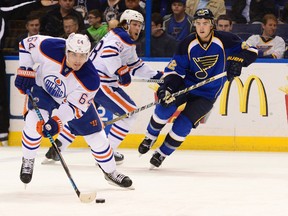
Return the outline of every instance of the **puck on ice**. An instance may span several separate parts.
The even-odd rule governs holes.
[[[97,203],[105,203],[105,199],[101,198],[99,198],[94,201]]]

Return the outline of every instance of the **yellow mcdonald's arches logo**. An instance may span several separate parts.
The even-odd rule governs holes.
[[[240,112],[245,113],[247,113],[248,108],[248,104],[250,89],[251,86],[253,81],[255,81],[257,85],[258,89],[258,93],[260,102],[260,115],[264,116],[268,116],[268,111],[267,98],[264,86],[260,78],[254,75],[250,75],[243,86],[243,83],[239,77],[233,78],[235,79],[231,82],[226,81],[224,85],[220,99],[220,114],[223,115],[227,115],[227,111],[228,101],[231,84],[235,81],[237,85],[239,98]]]

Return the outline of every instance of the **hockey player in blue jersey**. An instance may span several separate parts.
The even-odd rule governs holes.
[[[204,8],[196,11],[194,17],[194,24],[196,29],[196,33],[190,35],[180,42],[178,49],[170,62],[164,71],[164,84],[160,86],[156,93],[161,102],[156,107],[148,125],[145,139],[141,143],[138,148],[139,153],[143,154],[147,153],[155,142],[161,130],[180,105],[186,103],[185,108],[175,120],[171,129],[161,146],[157,149],[150,160],[152,168],[160,166],[165,158],[170,155],[180,146],[192,129],[196,129],[200,121],[212,108],[214,103],[219,95],[226,80],[226,77],[214,81],[191,91],[184,95],[176,98],[170,95],[180,90],[191,86],[211,77],[221,73],[227,70],[227,78],[229,82],[236,76],[240,76],[242,67],[248,66],[256,60],[258,52],[255,47],[251,47],[244,42],[237,36],[228,32],[213,31],[214,17],[212,13],[209,9]]]
[[[23,154],[20,178],[23,183],[27,184],[31,181],[33,172],[35,158],[41,142],[42,137],[47,137],[47,131],[52,137],[63,130],[63,126],[67,123],[74,135],[83,136],[85,140],[90,147],[92,155],[104,173],[105,179],[111,183],[123,187],[130,187],[132,183],[131,179],[123,174],[117,171],[112,149],[105,133],[95,105],[93,101],[100,84],[99,76],[89,57],[91,46],[89,39],[86,35],[71,33],[67,39],[55,38],[47,36],[37,35],[23,39],[19,44],[19,67],[15,81],[15,85],[21,93],[25,93],[29,89],[37,100],[37,105],[45,121],[39,121],[37,114],[33,108],[31,102],[28,103],[28,111],[25,117],[25,124],[22,134],[22,148]],[[35,64],[39,66],[33,69]]]

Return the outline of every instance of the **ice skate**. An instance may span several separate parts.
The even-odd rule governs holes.
[[[124,161],[124,155],[118,152],[114,152],[114,157],[116,164],[117,165],[121,165]]]
[[[150,139],[147,137],[145,137],[145,138],[141,143],[138,148],[138,152],[140,153],[140,156],[143,154],[147,153],[151,148],[155,142],[155,139],[154,141]]]
[[[150,158],[150,162],[151,166],[150,169],[154,169],[156,167],[158,168],[162,163],[166,157],[161,154],[160,153],[156,151],[153,155],[151,159]]]
[[[0,133],[0,143],[2,143],[2,146],[8,146],[8,133]]]
[[[46,164],[53,164],[59,161],[60,161],[60,157],[59,156],[56,152],[53,146],[51,146],[48,150],[48,151],[45,155],[46,158],[43,160],[41,164],[45,165]],[[58,148],[62,146],[62,143],[58,140],[56,138],[55,142],[58,147]]]
[[[20,179],[24,184],[28,184],[32,180],[32,176],[33,172],[34,164],[35,159],[25,159],[23,156],[22,161],[22,163],[20,173]]]
[[[104,176],[107,181],[112,185],[121,187],[125,188],[134,189],[132,186],[132,180],[127,176],[121,173],[116,170],[111,173],[105,173],[104,171]]]

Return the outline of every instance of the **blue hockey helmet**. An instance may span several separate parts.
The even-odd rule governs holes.
[[[193,17],[195,19],[193,20],[200,19],[209,19],[213,21],[214,20],[214,16],[212,12],[207,8],[200,8],[202,9],[198,9],[195,13]]]

